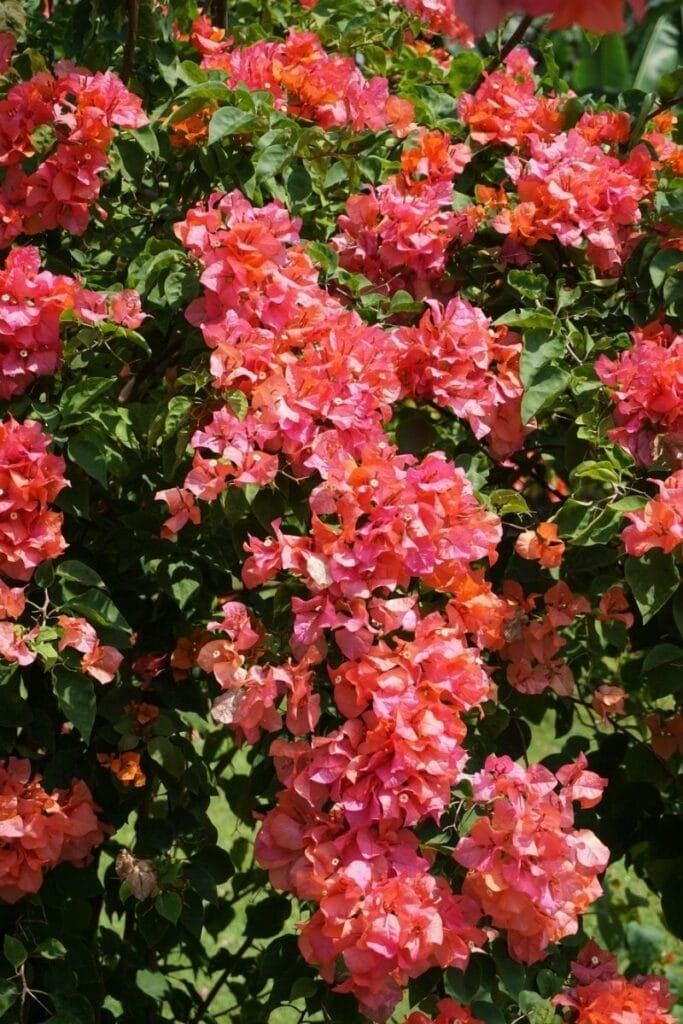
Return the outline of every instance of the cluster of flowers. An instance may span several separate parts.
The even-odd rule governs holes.
[[[519,150],[505,159],[505,168],[516,190],[514,205],[504,205],[492,220],[493,227],[507,237],[503,252],[511,261],[524,262],[524,249],[554,238],[567,248],[587,244],[587,256],[601,273],[616,274],[638,238],[636,227],[641,219],[640,203],[653,192],[656,164],[645,145],[636,146],[625,158],[614,153],[614,146],[628,142],[631,121],[625,113],[603,112],[583,115],[574,128],[564,132],[563,99],[552,96],[537,96],[533,70],[535,63],[526,50],[516,49],[507,56],[504,67],[487,76],[474,94],[463,94],[458,105],[459,115],[470,129],[472,140],[480,144],[499,143]]]
[[[379,640],[367,653],[329,669],[334,699],[345,720],[337,729],[309,741],[276,739],[270,748],[283,789],[264,821],[255,846],[259,863],[269,871],[272,884],[319,905],[312,917],[302,926],[300,944],[305,959],[318,966],[329,983],[342,979],[338,990],[353,992],[366,1015],[382,1021],[392,1012],[407,981],[434,966],[465,968],[472,950],[480,948],[488,936],[476,926],[481,913],[475,901],[452,893],[446,881],[429,873],[430,864],[410,827],[429,816],[438,819],[450,800],[452,784],[460,777],[467,757],[461,743],[467,731],[460,715],[488,698],[491,685],[475,650],[465,646],[456,629],[449,626],[436,613],[415,625],[413,640]]]
[[[423,23],[425,32],[440,35],[463,46],[471,46],[473,42],[472,34],[468,26],[456,16],[452,0],[398,0],[401,6]]]
[[[677,144],[672,140],[671,135],[678,122],[678,118],[670,111],[664,111],[651,119],[652,130],[643,135],[643,140],[651,145],[654,149],[665,170],[667,170],[675,177],[683,177],[683,146]]]
[[[7,256],[4,268],[0,272],[0,399],[9,399],[24,393],[36,378],[53,374],[57,369],[63,346],[60,334],[60,318],[67,311],[82,323],[91,324],[107,319],[129,328],[139,327],[145,317],[140,308],[140,299],[137,291],[127,290],[107,295],[82,288],[77,280],[40,269],[40,254],[34,246],[13,249]]]
[[[85,618],[60,615],[57,620],[59,627],[64,629],[58,645],[59,652],[69,648],[82,654],[80,665],[81,670],[103,684],[110,683],[114,678],[124,656],[113,647],[101,644],[94,628]]]
[[[39,774],[32,779],[30,760],[11,757],[8,762],[0,762],[0,899],[12,904],[25,895],[37,892],[42,884],[44,873],[59,864],[67,862],[80,866],[89,862],[92,850],[104,841],[106,829],[97,819],[98,808],[94,803],[89,789],[83,780],[76,780],[68,790],[55,790],[50,794],[43,788]]]
[[[463,1006],[450,999],[441,999],[437,1006],[437,1017],[430,1017],[419,1011],[410,1014],[403,1024],[485,1024],[480,1019],[473,1016],[470,1009]]]
[[[624,0],[602,0],[598,4],[585,0],[454,0],[455,12],[471,29],[478,36],[490,30],[509,15],[520,14],[532,17],[552,15],[549,27],[557,29],[568,27],[573,24],[578,24],[595,33],[619,33],[624,31]],[[646,0],[629,0],[630,6],[638,19],[642,18],[645,12]]]
[[[587,242],[586,256],[604,276],[616,276],[639,238],[636,226],[641,220],[640,202],[654,190],[654,164],[647,147],[641,144],[629,152],[625,159],[605,152],[601,146],[589,143],[577,128],[558,135],[549,144],[530,137],[528,161],[512,154],[505,162],[507,171],[516,188],[519,201],[516,206],[503,208],[492,221],[496,230],[507,236],[504,253],[523,263],[522,247],[534,247],[538,242],[555,239],[565,247],[578,247]]]
[[[284,41],[261,41],[242,48],[233,48],[231,39],[225,37],[225,31],[214,26],[203,14],[192,25],[190,40],[202,55],[201,67],[207,70],[220,69],[228,73],[227,86],[232,89],[241,84],[252,90],[265,90],[273,95],[276,107],[295,117],[312,121],[327,129],[349,125],[356,131],[390,129],[401,138],[411,129],[414,110],[411,103],[389,93],[387,79],[378,75],[366,80],[352,58],[327,54],[316,35],[290,29]]]
[[[558,568],[561,564],[565,549],[565,544],[559,537],[558,527],[555,523],[547,522],[542,522],[535,529],[523,531],[517,539],[515,545],[515,550],[522,558],[532,561],[538,561],[540,565],[546,568]]]
[[[669,1013],[674,1000],[665,979],[659,976],[637,976],[627,979],[619,973],[616,957],[600,948],[595,942],[591,941],[584,947],[576,961],[572,963],[573,987],[553,998],[555,1005],[566,1008],[568,1024],[600,1024],[613,1021],[631,1021],[641,1024],[675,1024],[676,1017]]]
[[[639,557],[656,547],[666,553],[674,551],[683,541],[683,470],[679,470],[663,481],[655,481],[660,492],[641,509],[625,514],[631,523],[622,531],[622,537],[627,553],[633,556]]]
[[[195,455],[184,485],[158,494],[169,504],[168,536],[201,516],[195,501],[216,499],[228,485],[267,484],[282,465],[299,479],[316,474],[319,480],[309,491],[310,532],[288,534],[277,519],[267,539],[248,538],[242,580],[252,589],[284,572],[298,578],[297,596],[292,598],[292,659],[281,665],[263,664],[263,630],[238,600],[223,602],[222,615],[175,653],[176,666],[197,664],[215,677],[222,691],[214,703],[213,716],[250,742],[285,725],[294,739],[277,737],[270,748],[283,788],[257,839],[257,856],[274,885],[318,906],[299,936],[303,954],[329,982],[355,995],[363,1012],[380,1021],[391,1015],[408,980],[435,966],[466,967],[471,951],[485,943],[480,895],[454,894],[443,877],[436,876],[412,829],[428,817],[439,820],[467,763],[464,716],[493,696],[489,675],[474,643],[494,643],[516,612],[515,602],[495,595],[474,562],[495,560],[501,522],[478,503],[464,474],[438,452],[419,460],[398,453],[384,430],[393,404],[409,393],[436,395],[477,423],[489,415],[459,401],[449,370],[450,349],[457,347],[470,376],[480,373],[482,391],[496,387],[491,368],[495,346],[512,362],[503,332],[496,334],[478,310],[457,300],[444,312],[435,307],[416,335],[368,326],[318,285],[316,269],[298,242],[297,225],[277,202],[257,210],[236,192],[189,211],[176,234],[201,263],[204,293],[186,311],[190,322],[200,327],[211,351],[211,373],[222,392],[241,391],[240,402],[216,410],[191,440]],[[568,850],[588,838],[572,830],[567,797],[550,798],[544,791],[543,826],[550,833],[550,808],[557,803],[556,826],[566,868],[579,873]],[[321,697],[313,688],[327,678],[342,722],[316,736]],[[570,886],[565,891],[563,932],[595,896],[595,880],[586,867],[587,888],[572,917]],[[442,612],[421,613],[417,586],[426,586],[451,598]],[[552,622],[566,624],[571,596],[558,591]],[[443,319],[450,336],[432,351],[427,336]],[[341,657],[328,653],[332,637]]]
[[[29,420],[21,424],[11,417],[0,424],[0,572],[14,580],[28,581],[39,564],[60,554],[66,546],[61,531],[63,516],[47,507],[67,484],[64,474],[65,464],[61,457],[47,452],[51,438],[43,433],[38,422]]]
[[[552,95],[539,95],[533,72],[536,63],[526,50],[518,48],[507,55],[502,66],[493,72],[485,73],[476,93],[464,92],[459,99],[457,109],[458,116],[468,127],[472,141],[482,145],[493,143],[513,147],[524,146],[531,136],[545,142],[550,141],[564,126],[563,99]]]
[[[521,402],[523,387],[519,374],[519,361],[522,345],[521,338],[504,327],[492,328],[490,319],[479,309],[460,297],[452,299],[445,308],[430,299],[429,308],[416,327],[399,328],[394,335],[400,354],[399,374],[407,393],[418,400],[427,400],[452,411],[457,417],[466,420],[477,438],[486,438],[491,454],[500,459],[520,449],[526,433],[521,420]]]
[[[613,415],[616,427],[609,432],[609,437],[629,451],[639,463],[649,467],[662,450],[674,458],[683,441],[683,335],[677,334],[670,325],[657,321],[632,331],[633,346],[613,360],[602,354],[594,366],[601,381],[611,389],[616,405]]]
[[[464,144],[453,144],[449,136],[443,132],[422,130],[417,139],[401,156],[401,173],[391,176],[376,189],[369,187],[367,192],[350,197],[338,222],[342,232],[332,240],[339,253],[341,266],[350,271],[361,273],[390,294],[402,288],[417,298],[439,295],[449,250],[455,243],[464,245],[471,241],[484,215],[483,209],[473,204],[454,210],[454,178],[460,175],[472,158],[472,151]]]
[[[594,807],[600,800],[606,781],[587,769],[584,754],[576,763],[563,766],[555,775],[541,765],[532,765],[526,770],[507,757],[488,756],[483,769],[472,778],[474,800],[489,812],[476,820],[468,836],[461,838],[453,854],[457,862],[468,869],[462,892],[477,900],[495,927],[506,928],[508,948],[512,956],[523,963],[534,963],[544,958],[548,946],[577,931],[579,916],[602,894],[598,878],[609,862],[609,851],[591,831],[574,828],[574,801],[582,808]]]
[[[55,68],[55,75],[42,71],[27,81],[12,86],[0,104],[0,165],[6,169],[0,189],[0,247],[6,247],[21,234],[34,234],[61,226],[73,234],[82,234],[89,221],[91,205],[96,201],[102,186],[101,176],[108,164],[107,153],[115,128],[138,128],[148,123],[139,99],[128,91],[118,77],[111,72],[91,74],[64,61]],[[40,161],[36,169],[26,172],[22,163],[37,156]]]
[[[572,594],[565,582],[559,581],[543,594],[544,612],[540,617],[531,617],[537,606],[540,594],[524,595],[521,586],[513,581],[506,581],[503,591],[505,597],[514,604],[515,614],[506,624],[503,634],[504,642],[500,649],[500,658],[507,663],[506,677],[511,686],[523,693],[538,694],[549,688],[562,696],[570,695],[574,687],[574,676],[567,662],[559,654],[567,643],[559,631],[573,623],[577,617],[590,612],[590,604],[585,598]]]

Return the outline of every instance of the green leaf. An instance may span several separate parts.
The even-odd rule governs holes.
[[[90,378],[92,379],[81,380],[78,384],[67,387],[63,392],[60,403],[60,409],[62,416],[62,424],[72,426],[88,421],[90,417],[90,410],[94,405],[99,404],[97,400],[108,391],[112,390],[114,383],[110,378]]]
[[[570,373],[553,362],[542,367],[531,379],[525,391],[522,401],[521,410],[522,420],[526,425],[540,412],[548,406],[566,390],[570,380]]]
[[[86,675],[70,671],[61,665],[57,665],[52,670],[53,689],[60,708],[65,717],[79,732],[85,743],[89,742],[96,714],[96,700],[93,680]]]
[[[169,989],[169,983],[165,976],[161,973],[144,969],[138,970],[135,977],[136,985],[139,989],[156,1002],[161,1002],[167,996]]]
[[[672,609],[673,617],[679,634],[683,639],[683,588],[676,593],[676,594],[672,603]]]
[[[345,164],[340,161],[333,163],[327,172],[323,181],[323,189],[327,190],[342,182],[347,180],[348,174]]]
[[[549,969],[542,968],[536,977],[536,985],[541,996],[547,999],[556,995],[563,989],[563,979]]]
[[[102,484],[106,486],[108,481],[108,466],[106,456],[101,445],[85,430],[78,436],[73,438],[68,442],[67,451],[70,459],[90,476]]]
[[[182,899],[178,893],[166,891],[161,893],[156,897],[155,904],[155,909],[160,916],[168,920],[173,924],[176,924],[182,911]]]
[[[107,629],[115,635],[111,642],[120,647],[127,647],[130,643],[131,628],[109,596],[101,591],[91,588],[83,593],[69,599],[68,604],[69,608],[84,616],[95,626]]]
[[[5,935],[3,941],[3,951],[5,957],[16,970],[25,962],[28,956],[28,951],[21,941],[9,935]]]
[[[270,145],[261,154],[256,162],[254,169],[257,180],[262,180],[272,176],[279,172],[292,157],[292,151],[291,146],[283,145]]]
[[[77,582],[89,587],[104,587],[104,583],[99,575],[89,567],[80,561],[71,559],[60,562],[56,569],[57,576],[70,581]]]
[[[680,575],[673,556],[655,548],[639,558],[629,557],[625,558],[625,577],[641,613],[645,624],[669,601],[679,587]]]
[[[520,1009],[526,1016],[530,1024],[553,1024],[558,1019],[551,1003],[534,991],[527,990],[520,992],[519,999],[519,1005]]]
[[[653,285],[658,289],[662,287],[667,276],[671,270],[683,264],[683,257],[681,253],[675,250],[669,249],[662,249],[654,255],[648,264],[649,275]]]
[[[679,21],[674,13],[663,15],[657,19],[649,30],[642,53],[632,84],[633,88],[647,93],[659,88],[662,77],[675,70],[680,61],[680,49],[681,45]]]
[[[166,737],[156,737],[151,740],[147,746],[147,752],[152,759],[162,766],[162,768],[175,778],[180,778],[185,768],[185,759],[181,750],[176,746]]]
[[[302,162],[298,161],[291,168],[286,178],[286,189],[288,197],[294,205],[301,203],[311,194],[312,188],[312,183],[310,175],[307,169]]]
[[[494,945],[494,958],[499,987],[515,1000],[526,983],[526,972],[523,965],[512,960],[508,955],[504,944],[499,941]]]
[[[458,97],[472,86],[483,70],[483,61],[480,55],[472,51],[466,51],[453,56],[448,73],[448,84],[454,96]]]
[[[256,123],[253,115],[235,107],[224,106],[215,111],[209,124],[208,137],[208,144],[212,145],[231,135],[244,133]]]
[[[470,1006],[473,1016],[488,1024],[506,1024],[505,1017],[499,1009],[491,1003],[479,1000],[475,1000]]]
[[[673,71],[663,75],[659,81],[657,89],[659,95],[662,100],[667,101],[674,99],[674,97],[679,98],[678,95],[683,89],[683,67],[679,66]]]
[[[18,998],[19,994],[18,987],[11,982],[4,980],[0,980],[0,1016],[5,1014]]]
[[[249,409],[249,401],[245,393],[239,390],[231,390],[227,396],[227,403],[231,408],[234,413],[239,420],[244,420]]]
[[[509,272],[507,279],[508,284],[524,297],[536,301],[543,299],[546,295],[548,290],[549,282],[548,278],[542,274],[537,274],[527,270],[513,270]]]
[[[50,960],[55,959],[60,959],[66,955],[67,951],[63,943],[55,938],[48,938],[40,943],[37,947],[34,955]]]
[[[647,673],[660,666],[666,664],[683,661],[683,648],[677,646],[669,643],[656,644],[657,645],[649,650],[643,662],[643,672]]]
[[[272,895],[258,903],[247,906],[246,911],[246,935],[252,938],[269,938],[279,934],[290,913],[291,907],[288,899],[281,895]]]
[[[151,125],[147,125],[132,132],[133,136],[144,151],[150,156],[155,157],[159,157],[159,146],[157,138]]]
[[[529,514],[529,507],[524,497],[517,492],[511,489],[498,489],[491,492],[487,497],[492,507],[497,511],[499,515],[512,514]]]
[[[330,275],[335,273],[339,265],[339,259],[336,251],[329,246],[318,242],[311,242],[307,247],[307,252],[311,259],[321,267],[326,274]]]
[[[573,83],[578,92],[590,92],[594,90],[603,90],[614,94],[630,87],[632,83],[632,74],[625,42],[621,35],[611,34],[602,37],[595,52],[589,55],[584,56],[577,61],[573,73]]]
[[[419,312],[424,308],[423,303],[416,301],[409,292],[403,290],[399,290],[392,296],[387,313],[391,315],[403,312]]]
[[[537,329],[531,329],[525,332],[523,348],[520,359],[520,374],[522,381],[525,385],[530,384],[536,374],[547,364],[556,359],[560,358],[564,355],[565,347],[561,339],[547,330]]]

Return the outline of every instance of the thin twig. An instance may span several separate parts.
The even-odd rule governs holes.
[[[651,111],[648,117],[648,121],[669,109],[683,103],[683,94],[679,94],[668,100],[662,102]]]
[[[520,43],[530,26],[533,20],[532,16],[526,16],[522,18],[517,27],[500,50],[492,59],[468,90],[468,92],[472,93],[476,92],[486,77],[492,73],[497,67],[501,65],[510,52]]]
[[[206,1012],[220,990],[232,973],[235,967],[243,954],[252,942],[251,938],[246,938],[232,958],[230,964],[223,970],[214,984],[197,1008],[196,1012],[189,1022],[189,1024],[199,1024],[200,1021],[204,1020]]]
[[[127,84],[132,74],[134,67],[134,60],[138,33],[140,0],[128,0],[128,18],[127,35],[124,49],[121,78]]]

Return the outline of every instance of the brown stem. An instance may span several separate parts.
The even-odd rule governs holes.
[[[500,66],[508,55],[522,40],[533,20],[532,16],[526,16],[522,18],[517,27],[503,46],[478,77],[468,91],[472,93],[476,92],[483,82],[486,76],[490,75],[496,68]]]
[[[135,52],[137,40],[139,21],[140,0],[128,0],[128,16],[127,35],[124,50],[122,65],[122,78],[127,84],[133,72]]]
[[[227,16],[227,0],[213,0],[211,7],[211,19],[213,24],[221,28],[226,28]]]
[[[668,100],[662,102],[651,111],[648,117],[648,121],[669,109],[683,103],[683,94],[679,94]]]
[[[196,1012],[189,1022],[189,1024],[199,1024],[205,1017],[206,1012],[220,990],[232,973],[235,967],[243,954],[253,941],[247,937],[232,958],[231,963],[223,970],[214,984],[206,996],[199,1005]]]

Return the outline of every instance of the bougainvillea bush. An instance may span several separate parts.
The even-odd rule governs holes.
[[[215,0],[202,11],[189,2],[0,2],[0,1020],[9,1024],[151,1024],[158,1021],[252,1024],[672,1024],[681,1018],[683,911],[683,240],[682,25],[677,3],[430,0]]]

